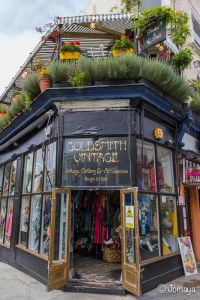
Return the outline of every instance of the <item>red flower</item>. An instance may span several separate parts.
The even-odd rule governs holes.
[[[80,42],[78,41],[73,42],[77,45],[80,45]]]
[[[53,33],[54,37],[60,36],[59,35],[59,31],[56,31]]]
[[[129,39],[129,36],[124,36],[124,37],[126,40]]]

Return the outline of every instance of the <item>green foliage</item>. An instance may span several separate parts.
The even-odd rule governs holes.
[[[138,18],[137,19],[136,13],[133,17],[133,21],[132,30],[136,29],[134,28],[139,28],[139,32],[141,37],[143,37],[144,32],[145,28],[154,23],[155,21],[163,19],[165,21],[165,25],[170,27],[171,33],[170,38],[171,36],[172,41],[179,47],[184,45],[186,41],[187,37],[189,37],[191,33],[188,23],[189,18],[187,13],[184,11],[174,11],[171,7],[163,6],[156,6],[149,9],[142,9],[142,17]]]
[[[183,70],[187,68],[190,63],[192,62],[193,58],[193,48],[190,44],[189,47],[182,49],[178,50],[180,51],[172,57],[172,60],[175,66],[179,68],[180,67],[182,67]]]
[[[32,99],[33,99],[38,95],[40,94],[40,89],[38,81],[38,75],[34,73],[32,73],[25,77],[25,78],[22,83],[22,88],[23,92],[30,96],[31,98]]]
[[[142,1],[138,0],[121,0],[120,8],[116,5],[110,9],[110,11],[111,13],[116,12],[118,13],[123,12],[130,12],[134,11],[135,7],[136,7],[136,5],[138,10],[142,3]]]
[[[39,72],[39,76],[50,76],[50,74],[49,74],[47,66],[43,66],[45,67],[42,67],[41,71]]]
[[[192,89],[192,91],[190,95],[191,99],[192,99],[189,105],[190,110],[191,109],[198,114],[200,114],[200,82],[198,80],[194,79],[193,78],[190,82]]]
[[[75,51],[80,52],[80,48],[77,46],[79,45],[67,43],[65,44],[60,48],[60,52],[62,53],[67,52],[73,52]]]
[[[68,68],[70,63],[67,61],[54,61],[49,64],[48,63],[47,69],[50,76],[54,82],[65,81],[67,81],[68,80],[67,71]]]
[[[133,45],[131,40],[130,39],[123,36],[119,39],[121,40],[116,40],[112,48],[112,50],[123,50],[133,48]]]
[[[20,95],[21,92],[15,89],[13,89],[12,93],[12,97],[15,97],[16,95]]]
[[[74,87],[78,87],[78,89],[82,89],[84,85],[85,81],[85,73],[83,71],[79,70],[77,70],[77,71],[74,75],[69,77],[69,83]]]
[[[0,112],[6,112],[6,110],[2,104],[0,102]]]

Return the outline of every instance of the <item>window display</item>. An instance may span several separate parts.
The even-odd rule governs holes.
[[[171,150],[164,148],[160,146],[157,146],[158,160],[158,170],[159,188],[161,192],[168,193],[173,193],[174,191],[174,178],[173,169],[172,152]]]
[[[138,203],[139,213],[138,211],[139,219],[139,224],[140,244],[140,248],[141,260],[149,259],[160,255],[159,242],[158,210],[157,201],[156,202],[157,197],[154,195],[145,194],[141,195],[142,194],[138,195]]]
[[[9,193],[10,195],[14,195],[16,180],[16,175],[17,163],[17,159],[15,162],[14,160],[11,164],[11,171],[10,182],[10,186]]]
[[[175,197],[171,196],[161,196],[160,206],[161,214],[161,222],[162,238],[162,242],[163,254],[167,254],[173,252],[178,251],[177,232],[178,229],[177,226],[176,203],[175,199],[177,199]]]
[[[40,224],[41,206],[41,202],[42,196],[40,195],[36,195],[31,197],[31,208],[30,221],[29,240],[29,249],[33,250],[37,252],[38,252],[39,248],[40,229]]]
[[[10,245],[11,234],[12,230],[12,224],[13,210],[13,206],[14,198],[10,198],[8,199],[7,214],[6,220],[5,239],[5,243],[9,245]]]
[[[45,190],[47,191],[51,191],[55,186],[55,179],[56,161],[56,142],[54,142],[46,147],[46,169],[45,186]]]
[[[2,198],[0,203],[0,210],[1,208],[0,213],[0,242],[2,242],[3,244],[4,240],[5,229],[6,219],[7,203],[7,199],[6,198]]]
[[[6,196],[8,195],[9,188],[10,172],[10,163],[6,165],[5,168],[4,176],[3,191],[3,195]]]
[[[51,195],[45,195],[44,197],[43,206],[42,223],[42,238],[41,236],[42,241],[41,242],[40,253],[48,255],[49,248],[50,230],[51,212]]]
[[[35,159],[33,175],[33,183],[32,192],[40,192],[42,191],[43,177],[43,162],[42,153],[42,149],[40,149],[36,151],[35,155]]]
[[[144,141],[143,142],[143,154],[142,151],[142,142],[139,140],[137,140],[137,163],[138,183],[138,188],[144,190],[146,190],[157,191],[156,184],[155,163],[155,154],[154,145],[151,143]]]
[[[3,179],[3,173],[4,169],[2,166],[0,169],[0,196],[2,196],[2,189],[3,181],[2,183]]]
[[[30,203],[30,197],[28,196],[24,196],[23,198],[22,196],[21,211],[20,229],[19,243],[24,246],[26,247],[27,246],[28,236],[29,219]]]
[[[23,181],[23,193],[29,193],[31,192],[32,178],[32,174],[33,158],[33,153],[29,153],[29,154],[25,156],[24,174]]]

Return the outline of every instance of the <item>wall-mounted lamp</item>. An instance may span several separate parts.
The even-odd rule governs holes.
[[[155,47],[158,48],[160,47],[160,43],[158,43],[158,45],[157,43]]]
[[[94,29],[95,27],[95,23],[93,22],[90,23],[90,28]]]

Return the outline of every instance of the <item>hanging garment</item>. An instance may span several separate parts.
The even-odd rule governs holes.
[[[100,244],[101,242],[101,232],[100,228],[101,224],[100,215],[100,203],[102,202],[100,202],[102,195],[102,193],[99,193],[95,201],[94,210],[95,221],[94,226],[94,243],[96,244]]]
[[[9,209],[7,221],[6,225],[6,229],[7,237],[9,238],[11,237],[12,225],[13,208],[12,205]]]

